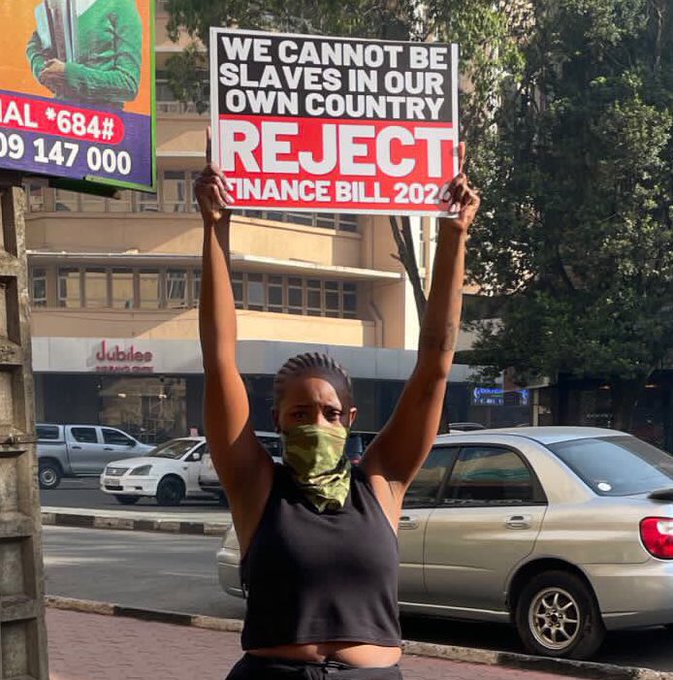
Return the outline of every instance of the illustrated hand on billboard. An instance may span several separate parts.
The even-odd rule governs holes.
[[[229,208],[233,205],[234,199],[229,190],[229,183],[219,167],[212,162],[212,153],[211,128],[208,127],[206,135],[206,166],[195,181],[194,186],[195,193],[204,221],[209,224],[217,223],[224,218],[230,216]]]
[[[451,182],[444,185],[440,192],[439,206],[444,215],[439,220],[440,227],[451,227],[463,232],[467,232],[474,221],[480,205],[480,198],[475,189],[471,187],[468,178],[463,172],[465,156],[465,143],[461,142],[458,147],[459,167],[459,173]]]
[[[63,61],[56,59],[51,59],[45,63],[45,68],[39,73],[38,78],[40,83],[55,93],[61,91],[65,83],[66,73],[66,66]]]

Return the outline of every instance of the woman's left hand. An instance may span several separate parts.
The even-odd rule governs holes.
[[[476,190],[472,188],[466,175],[462,172],[465,156],[465,145],[462,141],[459,146],[459,173],[448,186],[442,188],[440,192],[440,206],[443,212],[452,214],[452,216],[443,216],[439,218],[439,225],[453,228],[463,233],[467,233],[475,218],[480,206],[480,198]]]

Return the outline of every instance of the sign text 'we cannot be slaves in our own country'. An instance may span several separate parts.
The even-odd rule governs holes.
[[[211,89],[213,124],[213,157],[230,180],[237,207],[300,210],[316,212],[342,212],[436,214],[439,188],[457,173],[458,117],[457,69],[458,53],[457,45],[375,41],[253,32],[213,28],[211,32]]]

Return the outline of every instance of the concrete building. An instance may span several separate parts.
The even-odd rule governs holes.
[[[33,348],[38,422],[100,422],[121,427],[150,442],[201,428],[202,374],[196,310],[200,286],[201,222],[193,196],[192,181],[202,166],[205,132],[209,118],[174,100],[164,78],[166,60],[181,47],[166,38],[163,3],[157,3],[158,193],[154,195],[126,192],[119,202],[30,184],[27,233],[31,279]],[[240,363],[246,378],[257,428],[270,429],[269,398],[272,376],[290,354],[312,349],[328,351],[340,359],[353,375],[362,429],[378,429],[387,418],[414,363],[418,324],[412,291],[399,262],[387,218],[338,214],[281,213],[270,210],[235,214],[232,233],[233,284],[239,313]],[[470,367],[455,366],[452,376],[452,420],[489,419],[470,390]],[[433,219],[415,219],[413,223],[422,275],[429,283],[433,246]],[[464,333],[458,349],[468,348],[470,338]]]

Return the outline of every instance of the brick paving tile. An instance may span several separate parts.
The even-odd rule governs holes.
[[[241,655],[238,635],[234,634],[124,618],[48,609],[46,615],[49,643],[50,680],[211,680],[223,680],[231,666]],[[568,676],[477,665],[423,657],[405,656],[402,662],[405,680],[527,680],[569,680]]]

